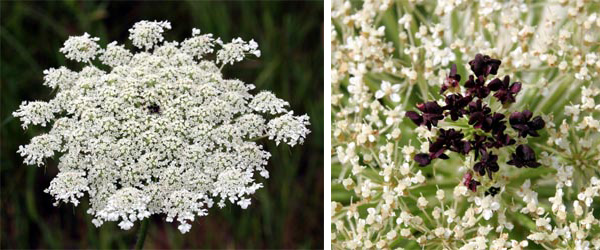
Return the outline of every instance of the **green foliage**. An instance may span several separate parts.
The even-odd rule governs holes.
[[[18,146],[28,143],[29,138],[42,132],[44,128],[32,127],[23,132],[18,121],[11,114],[23,100],[49,100],[52,91],[42,85],[43,69],[65,65],[77,70],[82,66],[67,60],[58,51],[69,35],[81,35],[84,31],[100,38],[103,46],[112,41],[126,41],[131,25],[140,20],[169,20],[174,29],[166,33],[166,40],[179,40],[190,35],[193,27],[201,29],[203,33],[213,33],[226,41],[239,36],[246,40],[256,39],[263,54],[260,58],[247,60],[237,65],[225,67],[223,75],[255,84],[258,89],[271,90],[279,97],[290,102],[291,109],[297,114],[307,113],[311,118],[311,133],[304,145],[292,148],[265,143],[272,155],[268,167],[271,177],[255,195],[251,207],[245,210],[232,206],[221,210],[212,208],[208,217],[197,218],[189,234],[181,235],[174,224],[164,222],[164,218],[153,217],[149,227],[145,248],[321,248],[323,243],[323,89],[322,2],[230,2],[226,3],[189,1],[185,2],[116,3],[84,1],[45,2],[2,2],[0,35],[1,47],[1,174],[1,248],[133,248],[137,227],[128,231],[119,230],[115,223],[107,223],[99,228],[94,227],[88,214],[86,197],[78,207],[67,205],[52,206],[51,196],[43,192],[57,172],[56,159],[49,160],[45,169],[23,165],[21,157],[16,153]]]

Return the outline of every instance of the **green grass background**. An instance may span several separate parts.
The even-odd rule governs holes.
[[[112,41],[122,43],[127,40],[129,28],[138,20],[169,20],[174,28],[166,33],[166,40],[182,40],[191,35],[191,29],[196,26],[204,33],[213,33],[226,41],[239,36],[246,40],[256,39],[263,54],[261,58],[248,60],[236,65],[226,67],[224,73],[226,77],[239,79],[256,85],[258,89],[270,90],[289,102],[296,114],[307,113],[310,117],[312,132],[304,145],[292,148],[266,143],[268,149],[273,155],[267,165],[272,177],[264,182],[265,186],[254,195],[253,204],[245,210],[232,206],[222,209],[210,209],[209,216],[196,219],[189,234],[181,235],[174,224],[164,223],[164,217],[153,215],[145,248],[323,248],[323,242],[323,18],[323,3],[318,1],[304,2],[205,2],[193,1],[171,2],[110,2],[74,1],[52,2],[0,2],[1,15],[0,35],[1,53],[1,106],[0,110],[1,134],[1,222],[0,247],[5,248],[133,248],[137,226],[128,231],[120,230],[114,222],[106,223],[98,229],[92,225],[90,216],[86,212],[87,196],[78,207],[63,204],[53,207],[51,196],[43,192],[57,172],[56,159],[49,159],[46,167],[25,166],[16,151],[19,145],[28,143],[30,138],[47,130],[34,126],[25,131],[11,114],[23,100],[47,100],[51,98],[51,90],[42,85],[43,69],[65,65],[76,68],[81,66],[67,60],[58,51],[68,36],[87,32],[100,38],[103,46]]]

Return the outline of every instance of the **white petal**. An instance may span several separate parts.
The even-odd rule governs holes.
[[[380,90],[379,90],[375,93],[375,97],[378,99],[379,99],[383,98],[384,94],[384,92]]]
[[[483,216],[485,220],[489,220],[492,216],[493,214],[491,210],[487,209],[486,208],[483,212]]]
[[[386,81],[382,81],[381,88],[382,90],[386,90],[391,88],[391,84],[390,83]]]

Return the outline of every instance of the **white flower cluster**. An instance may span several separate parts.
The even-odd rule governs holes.
[[[74,60],[80,62],[88,62],[94,59],[97,54],[101,52],[100,46],[96,43],[100,39],[96,37],[90,37],[89,33],[85,33],[81,36],[72,36],[68,38],[64,45],[59,51],[63,53],[66,58]]]
[[[112,68],[106,72],[89,63],[79,73],[63,67],[44,71],[44,84],[56,90],[56,96],[48,102],[38,101],[24,102],[13,115],[22,121],[23,128],[33,125],[53,125],[48,133],[34,137],[29,144],[18,148],[26,164],[44,165],[44,159],[58,155],[60,172],[45,191],[55,197],[57,202],[69,202],[77,205],[85,193],[89,194],[90,206],[88,212],[94,216],[94,224],[99,227],[106,221],[119,221],[120,228],[129,229],[137,221],[155,214],[165,214],[167,221],[178,220],[181,233],[188,232],[195,217],[207,215],[207,209],[215,203],[222,208],[229,202],[246,209],[250,203],[250,196],[262,187],[257,175],[268,178],[269,174],[265,167],[270,156],[255,140],[265,137],[291,145],[302,144],[308,133],[308,115],[296,116],[285,108],[290,105],[270,92],[250,93],[254,86],[235,79],[224,79],[218,67],[242,60],[246,52],[259,55],[257,44],[252,41],[247,43],[238,38],[226,44],[212,38],[212,34],[199,35],[199,30],[194,29],[192,38],[185,40],[180,47],[177,42],[163,42],[162,32],[170,27],[169,22],[155,22],[141,21],[132,26],[130,38],[134,45],[145,50],[135,53],[114,42],[102,50],[88,34],[69,38],[61,50],[68,58],[88,63],[100,52],[99,60]],[[218,65],[213,61],[201,59],[208,53],[212,53],[216,43],[222,47],[216,51]]]
[[[234,38],[230,43],[224,44],[219,38],[216,42],[222,46],[222,49],[217,52],[217,57],[216,59],[217,63],[226,64],[232,64],[243,60],[247,54],[252,54],[256,56],[256,57],[260,57],[261,53],[258,48],[258,44],[253,40],[246,42],[240,38]]]
[[[171,29],[171,24],[167,21],[144,21],[146,20],[135,23],[133,27],[129,29],[130,34],[129,38],[134,46],[144,49],[147,51],[152,48],[156,45],[164,40],[162,34],[167,28],[167,30]]]
[[[340,173],[332,178],[332,249],[600,249],[600,228],[597,212],[600,156],[599,84],[600,58],[597,49],[600,37],[599,0],[581,1],[552,0],[540,2],[517,1],[411,0],[394,3],[386,0],[368,0],[361,2],[334,0],[332,4],[331,52],[332,110],[332,173]],[[417,152],[429,152],[429,145],[439,132],[436,128],[416,127],[405,115],[405,111],[416,109],[415,104],[436,100],[442,108],[446,105],[439,88],[449,74],[450,64],[459,61],[458,72],[469,72],[468,61],[478,52],[503,61],[497,76],[501,79],[506,75],[517,76],[523,87],[515,103],[505,106],[495,103],[489,108],[507,113],[526,108],[545,115],[546,128],[539,138],[519,139],[517,144],[528,143],[538,154],[537,160],[543,165],[536,169],[516,168],[500,161],[499,175],[492,180],[477,178],[481,182],[475,191],[464,184],[475,162],[472,156],[462,157],[451,152],[450,159],[421,168],[412,161]],[[468,126],[467,121],[439,121],[446,127],[462,129]],[[469,75],[461,74],[461,86]]]

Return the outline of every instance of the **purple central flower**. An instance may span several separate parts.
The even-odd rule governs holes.
[[[464,155],[469,153],[471,149],[471,145],[469,141],[463,140],[464,134],[459,131],[452,129],[447,130],[443,129],[439,129],[440,134],[434,143],[430,143],[429,154],[422,153],[415,155],[414,160],[420,164],[420,166],[425,166],[429,164],[431,160],[439,158],[442,159],[446,159],[450,158],[444,152],[448,150],[459,153]]]
[[[446,104],[443,108],[443,109],[448,110],[452,120],[455,121],[457,120],[465,114],[468,112],[464,108],[471,102],[472,98],[472,97],[468,96],[464,97],[462,95],[458,94],[452,94],[447,96],[446,96],[445,100]]]
[[[521,89],[521,82],[515,82],[509,86],[510,80],[510,76],[505,76],[503,82],[498,78],[494,79],[488,84],[488,88],[493,91],[497,91],[494,95],[502,104],[509,103],[515,103],[515,96]]]
[[[533,114],[530,110],[525,110],[522,112],[513,112],[510,116],[509,120],[512,127],[519,132],[520,137],[525,137],[529,135],[536,137],[540,135],[536,131],[542,129],[545,125],[544,120],[539,116],[537,116],[530,121]]]
[[[470,75],[468,80],[465,83],[465,88],[467,88],[467,95],[470,96],[475,97],[484,98],[488,96],[490,92],[489,88],[485,86],[485,77],[481,75],[476,78],[478,79],[475,79],[473,75]]]
[[[446,90],[451,89],[451,90],[459,88],[459,84],[461,77],[458,73],[457,75],[457,69],[456,64],[453,64],[450,73],[445,80],[440,90],[440,94],[443,94]]]
[[[493,122],[493,118],[490,114],[491,110],[487,105],[483,104],[481,99],[470,103],[468,111],[469,115],[469,122],[468,120],[469,125],[473,125],[474,128],[479,129],[487,129],[487,133],[491,127]]]
[[[516,150],[512,155],[512,156],[511,160],[507,162],[507,164],[516,166],[518,168],[525,167],[536,168],[540,166],[541,164],[536,161],[535,153],[533,149],[526,145],[519,145]]]
[[[419,110],[423,112],[423,115],[419,115],[419,114],[413,111],[407,111],[406,116],[410,118],[413,122],[419,126],[424,125],[430,130],[432,126],[437,126],[438,121],[444,119],[443,110],[436,101],[433,101],[422,104],[418,104],[417,107]]]
[[[493,154],[494,153],[488,153],[487,151],[483,151],[482,154],[481,161],[475,164],[473,168],[473,170],[477,172],[482,176],[487,172],[490,179],[492,179],[492,176],[493,172],[497,172],[499,170],[499,166],[497,162],[498,158],[498,156]]]
[[[478,191],[477,190],[477,186],[481,185],[481,183],[476,180],[473,179],[472,173],[473,172],[469,171],[463,176],[463,184],[470,190],[474,192]]]
[[[476,54],[475,59],[469,62],[471,69],[475,74],[477,77],[482,76],[486,77],[490,74],[496,75],[501,62],[500,60],[491,58],[490,56],[480,54]]]
[[[508,127],[505,114],[493,112],[486,102],[491,91],[495,91],[494,96],[503,104],[513,103],[521,89],[521,83],[517,82],[510,84],[510,76],[505,76],[502,80],[497,78],[486,84],[488,75],[497,75],[501,61],[482,54],[477,54],[474,60],[469,62],[474,75],[470,75],[465,85],[464,97],[460,90],[460,82],[461,78],[457,71],[456,65],[453,65],[450,72],[442,84],[440,92],[445,98],[445,104],[442,108],[434,101],[416,105],[421,112],[407,111],[406,116],[419,126],[426,126],[430,131],[433,126],[437,127],[439,121],[449,116],[452,121],[456,121],[467,115],[471,139],[465,139],[462,130],[448,129],[439,128],[439,135],[434,139],[429,140],[429,152],[416,154],[413,159],[421,166],[429,165],[434,159],[448,159],[447,150],[465,155],[474,150],[474,158],[477,162],[473,167],[473,171],[482,176],[488,175],[491,180],[494,172],[499,171],[498,156],[489,150],[493,148],[499,149],[517,143],[514,139],[505,132]],[[522,137],[530,136],[539,136],[537,131],[545,126],[544,120],[539,116],[532,119],[532,113],[526,109],[525,111],[512,113],[508,119],[512,128]],[[519,145],[508,163],[519,167],[535,167],[539,166],[535,158],[535,152],[526,145]],[[474,192],[481,183],[474,179],[472,170],[464,175],[464,185]],[[499,192],[499,188],[490,188],[485,194],[493,196]],[[445,94],[451,88],[453,93]]]

